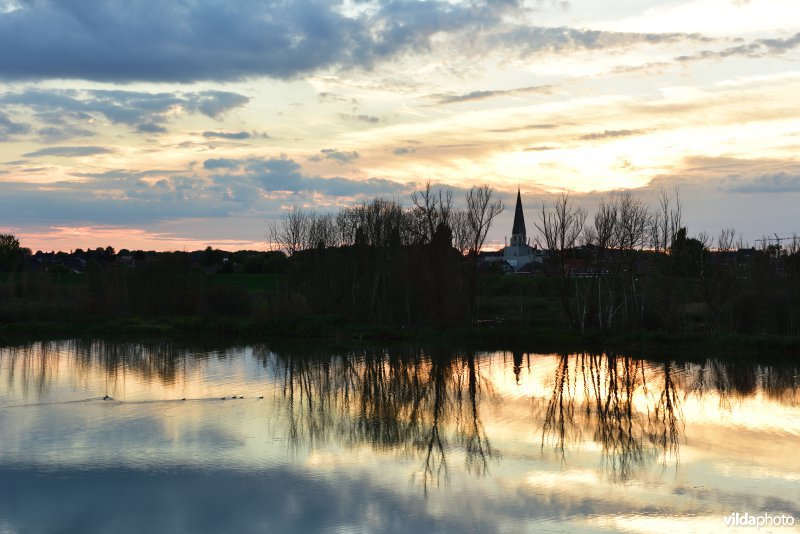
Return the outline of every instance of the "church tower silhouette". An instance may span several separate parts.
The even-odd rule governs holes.
[[[510,245],[513,247],[517,247],[527,245],[526,229],[525,224],[521,200],[521,194],[518,187],[518,193],[516,201],[516,205]]]

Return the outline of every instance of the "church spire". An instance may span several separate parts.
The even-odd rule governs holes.
[[[518,193],[517,198],[513,225],[512,232],[512,238],[515,236],[521,236],[521,241],[524,242],[526,235],[526,230],[523,212],[522,207],[520,191],[518,187]]]

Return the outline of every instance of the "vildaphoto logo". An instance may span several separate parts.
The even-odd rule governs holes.
[[[759,514],[751,514],[747,512],[742,513],[738,512],[733,512],[729,515],[723,517],[726,526],[731,527],[753,527],[757,528],[766,527],[789,527],[794,526],[795,520],[793,516],[785,514],[771,514],[767,513]]]

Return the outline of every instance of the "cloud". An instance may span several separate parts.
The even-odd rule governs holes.
[[[77,137],[83,138],[96,136],[96,133],[90,130],[65,124],[64,126],[52,126],[41,128],[36,132],[42,142],[58,142],[68,140]]]
[[[298,192],[303,191],[311,191],[331,196],[351,196],[362,195],[369,196],[398,194],[410,190],[408,185],[386,179],[372,178],[365,180],[356,180],[339,177],[325,178],[314,176],[310,177],[301,174],[299,164],[290,159],[280,158],[275,158],[264,161],[251,162],[247,166],[247,172],[249,176],[257,179],[265,190],[282,190]]]
[[[396,155],[401,156],[409,154],[416,152],[416,148],[412,147],[396,147],[393,152]]]
[[[350,97],[346,97],[343,95],[336,93],[327,91],[323,91],[318,94],[318,98],[319,102],[324,103],[344,103],[351,104],[354,108],[354,109],[360,106],[358,99]]]
[[[322,149],[320,152],[321,155],[315,155],[308,158],[311,161],[321,161],[324,159],[334,160],[340,164],[346,164],[351,162],[360,157],[360,154],[356,151],[340,151],[337,149]]]
[[[258,76],[289,78],[338,65],[370,68],[378,60],[394,57],[406,51],[420,52],[431,49],[433,37],[499,24],[508,11],[519,9],[515,2],[492,2],[485,0],[461,4],[433,1],[398,0],[376,4],[358,14],[342,12],[340,3],[309,0],[265,3],[259,0],[240,0],[234,3],[223,0],[164,2],[153,0],[130,0],[123,5],[113,2],[63,2],[56,0],[39,0],[19,4],[19,9],[0,14],[0,76],[10,80],[63,78],[116,82],[150,81],[155,82],[188,82],[204,80],[235,80]]]
[[[226,169],[231,172],[223,174],[214,174],[210,177],[214,184],[214,190],[219,193],[224,192],[234,198],[254,198],[259,190],[264,192],[317,193],[331,197],[391,195],[409,192],[410,188],[405,184],[386,179],[372,178],[364,180],[356,180],[340,177],[332,177],[308,176],[303,173],[300,164],[284,156],[275,158],[250,158],[241,160],[225,159],[206,160],[204,167],[210,170]]]
[[[159,126],[167,122],[177,113],[203,114],[211,118],[216,118],[228,111],[246,104],[250,98],[237,93],[217,91],[154,93],[138,91],[112,90],[50,90],[28,89],[17,93],[10,92],[0,95],[0,105],[23,107],[32,110],[37,117],[51,125],[69,125],[77,122],[84,124],[95,118],[105,119],[116,124],[125,124],[142,133],[162,133],[167,130]]]
[[[377,64],[409,54],[426,55],[441,50],[456,50],[464,57],[482,56],[491,50],[513,51],[521,55],[578,50],[616,49],[641,44],[659,44],[704,39],[697,34],[613,32],[559,27],[533,27],[521,2],[482,0],[466,2],[444,2],[436,0],[398,0],[369,3],[369,9],[346,9],[343,3],[306,0],[266,3],[259,0],[188,0],[184,2],[162,2],[154,0],[129,0],[122,5],[116,2],[66,2],[55,0],[20,1],[17,9],[0,14],[0,77],[7,80],[80,79],[115,83],[160,82],[232,81],[264,76],[289,80],[323,70],[342,68],[371,69]],[[214,115],[213,107],[203,111]]]
[[[532,86],[506,90],[482,90],[474,91],[464,94],[434,95],[438,103],[443,104],[459,103],[469,101],[474,101],[483,100],[491,98],[511,96],[530,93],[545,94],[551,94],[554,87],[553,85],[543,85],[539,86]]]
[[[364,114],[361,114],[354,116],[355,119],[362,122],[371,123],[377,123],[381,120],[378,117],[370,115]]]
[[[212,118],[216,118],[230,110],[244,105],[249,102],[249,97],[235,93],[222,91],[204,91],[197,93],[190,93],[187,102],[191,111],[198,110],[203,114]]]
[[[723,180],[722,189],[733,192],[742,193],[765,193],[769,194],[782,193],[800,193],[800,174],[792,174],[784,172],[772,173],[753,177],[733,176],[727,178]]]
[[[524,149],[524,151],[529,152],[548,151],[553,150],[557,150],[558,147],[548,146],[539,146],[535,147],[528,147]]]
[[[606,130],[602,132],[597,132],[583,135],[578,138],[581,140],[596,140],[611,139],[639,135],[647,132],[647,130],[628,130],[624,129],[622,130]]]
[[[0,141],[6,141],[17,135],[26,134],[30,128],[29,124],[15,122],[0,110]]]
[[[780,38],[758,39],[748,43],[727,48],[720,50],[704,50],[695,54],[679,56],[674,60],[683,63],[689,62],[713,59],[724,59],[730,57],[737,57],[759,58],[771,55],[780,55],[792,50],[800,46],[800,32],[799,32],[788,38]]]
[[[245,131],[235,132],[206,131],[205,131],[201,134],[205,138],[213,138],[231,140],[245,140],[250,138],[251,134]]]
[[[216,158],[214,159],[209,159],[204,161],[203,167],[208,170],[227,169],[234,169],[239,168],[240,164],[237,160],[224,158]]]
[[[23,154],[23,156],[28,158],[53,156],[58,157],[82,157],[103,154],[113,153],[114,149],[98,146],[56,146],[49,147]]]
[[[497,129],[486,130],[491,133],[507,133],[520,131],[533,130],[544,130],[555,129],[560,126],[557,124],[528,124],[526,125],[509,127]]]
[[[647,33],[619,32],[561,27],[542,27],[521,25],[509,30],[497,32],[487,38],[489,45],[494,49],[500,48],[517,51],[522,57],[545,53],[558,53],[574,51],[620,49],[642,44],[648,45],[681,43],[687,41],[708,42],[712,40],[699,34],[675,33]]]
[[[157,124],[151,123],[142,123],[137,125],[136,126],[136,131],[142,133],[166,133],[167,129],[164,127]]]

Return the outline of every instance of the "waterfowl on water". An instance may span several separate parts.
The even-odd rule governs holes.
[[[107,394],[103,397],[103,400],[111,400],[111,396],[110,398]]]

